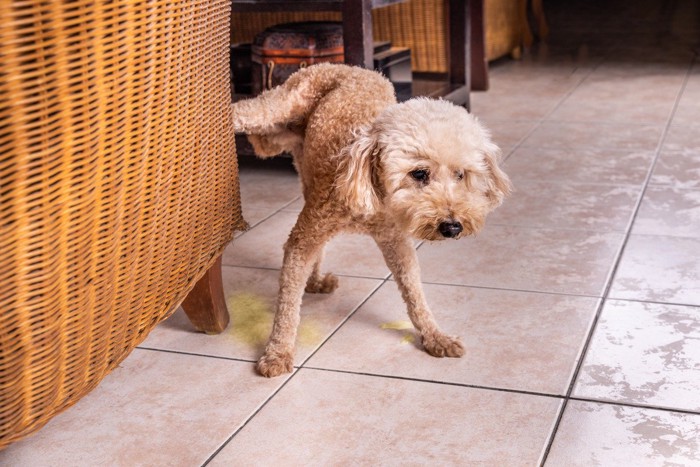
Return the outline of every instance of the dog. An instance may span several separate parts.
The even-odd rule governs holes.
[[[500,150],[492,141],[489,132],[465,109],[446,101],[419,97],[397,104],[392,84],[381,75],[373,71],[341,64],[318,64],[295,72],[286,82],[251,99],[233,104],[234,131],[246,134],[257,155],[264,158],[290,152],[301,180],[305,203],[285,245],[277,307],[270,338],[256,367],[261,376],[272,377],[292,371],[295,342],[303,293],[330,293],[338,287],[336,275],[320,273],[324,245],[341,230],[369,234],[376,242],[400,290],[411,321],[418,332],[424,351],[435,357],[460,357],[465,353],[461,339],[442,333],[437,324],[423,294],[417,257],[412,238],[427,240],[456,239],[479,232],[488,213],[499,205],[512,189],[509,178],[498,166]]]

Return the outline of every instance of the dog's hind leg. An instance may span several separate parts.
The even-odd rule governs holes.
[[[440,331],[431,311],[428,306],[423,293],[418,262],[414,246],[409,238],[397,235],[390,228],[390,233],[380,232],[373,235],[400,290],[404,301],[407,305],[408,315],[414,326],[420,334],[423,347],[431,355],[437,357],[461,357],[464,353],[464,346],[458,337],[449,336]]]
[[[308,293],[332,293],[338,286],[338,278],[332,273],[321,274],[320,269],[324,254],[324,249],[322,246],[315,261],[311,274],[308,279],[305,290]]]
[[[300,308],[305,285],[311,273],[322,247],[333,234],[332,228],[319,224],[319,218],[325,218],[316,214],[312,215],[305,207],[301,213],[285,245],[284,259],[280,277],[280,286],[276,313],[274,319],[272,331],[263,356],[258,360],[256,368],[261,375],[268,377],[276,376],[293,370],[293,359],[296,335],[300,319]]]

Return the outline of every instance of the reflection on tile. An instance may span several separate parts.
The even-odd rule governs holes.
[[[418,251],[424,282],[470,285],[514,289],[599,296],[602,293],[614,259],[623,240],[623,233],[584,232],[564,230],[519,228],[507,226],[489,225],[476,238],[423,244]]]
[[[296,221],[298,213],[282,211],[264,221],[235,240],[224,252],[222,261],[224,265],[280,269],[282,265],[283,255],[283,247]],[[339,275],[349,275],[373,278],[384,278],[388,276],[389,272],[379,248],[371,237],[365,235],[347,234],[340,234],[332,239],[326,246],[324,260],[322,264],[322,272],[332,272]]]
[[[248,208],[244,206],[243,209],[243,216],[245,220],[248,224],[250,229],[252,228],[271,215],[274,212],[266,209],[260,209]],[[239,237],[245,233],[245,231],[236,232],[236,237]]]
[[[503,224],[547,228],[560,228],[596,231],[624,231],[627,227],[636,204],[639,188],[630,186],[614,186],[532,181],[520,181],[517,185],[515,193],[490,216],[489,222],[496,224]]]
[[[673,99],[667,99],[651,103],[647,102],[642,106],[637,104],[643,97],[631,96],[626,100],[613,96],[621,91],[610,88],[607,92],[611,95],[606,97],[599,96],[592,100],[589,96],[573,96],[553,112],[550,119],[574,122],[618,122],[644,124],[650,123],[655,124],[666,124],[673,108]]]
[[[520,147],[509,157],[505,165],[505,170],[514,182],[517,190],[521,180],[535,180],[565,183],[586,183],[627,184],[639,185],[644,182],[648,170],[653,160],[654,153],[650,151],[615,150],[596,148],[578,148],[571,150]],[[518,195],[517,191],[514,196]]]
[[[546,463],[546,467],[637,466],[675,465],[682,466],[698,465],[700,461],[700,416],[666,412],[662,411],[571,401],[567,406]]]
[[[683,151],[687,151],[697,153],[700,149],[700,124],[697,123],[689,125],[677,124],[672,124],[669,128],[667,135],[664,141],[662,151],[672,151],[676,152]]]
[[[667,185],[673,185],[680,188],[700,188],[700,143],[698,149],[687,149],[683,151],[662,151],[653,172],[650,184]]]
[[[595,71],[552,113],[551,118],[555,120],[572,121],[642,123],[666,124],[673,109],[676,97],[683,84],[685,69],[667,71],[659,66],[647,67],[640,65],[626,70],[616,66],[612,68],[600,67]]]
[[[260,357],[270,333],[277,300],[279,272],[275,270],[223,267],[224,288],[231,319],[230,325],[222,334],[213,336],[195,332],[181,309],[153,330],[141,347],[170,350],[255,361]],[[299,364],[381,283],[377,280],[343,277],[337,290],[330,294],[304,294],[301,312],[301,323],[298,331],[295,363]]]
[[[476,462],[486,465],[538,465],[560,403],[558,399],[419,382],[301,369],[277,395],[212,461],[211,466],[250,465],[270,466],[283,465],[410,465],[430,462],[445,465],[469,465]]]
[[[303,196],[301,196],[293,202],[283,208],[282,207],[282,211],[287,211],[291,212],[300,213],[304,205],[304,200]]]
[[[615,149],[622,149],[636,151],[654,151],[658,144],[662,129],[662,125],[637,125],[622,123],[609,123],[587,122],[583,123],[563,122],[544,122],[523,142],[523,146],[531,147],[552,148],[575,150],[582,147],[589,147]]]
[[[510,90],[498,90],[493,88],[486,94],[475,93],[470,96],[472,112],[478,117],[487,121],[510,120],[535,122],[545,117],[557,104],[564,93],[558,93],[547,95],[529,96],[525,94],[515,93]]]
[[[243,168],[240,173],[241,201],[244,208],[249,208],[263,210],[276,210],[284,206],[301,195],[300,183],[297,174],[290,169],[286,171],[257,169],[247,169]]]
[[[55,465],[60,466],[135,465],[201,465],[257,408],[260,404],[285,382],[286,377],[270,380],[255,375],[251,365],[244,363],[136,349],[124,362],[101,382],[100,386],[67,411],[55,417],[38,433],[0,452],[0,464],[10,466],[28,466]]]
[[[255,226],[233,241],[226,249],[222,257],[222,264],[229,266],[245,266],[250,267],[281,268],[283,253],[283,247],[296,220],[297,214],[293,213],[279,212]]]
[[[448,334],[460,336],[466,347],[466,354],[461,358],[433,358],[421,349],[419,337],[409,321],[396,284],[390,281],[368,300],[361,308],[308,362],[307,366],[357,372],[453,382],[473,385],[515,389],[552,394],[565,394],[599,301],[595,298],[562,296],[449,286],[424,285],[427,300],[441,328]]]
[[[679,189],[672,187],[650,186],[646,192],[634,225],[633,234],[649,234],[675,236],[700,237],[700,190]]]
[[[507,121],[486,119],[474,111],[474,113],[477,117],[487,129],[491,132],[493,141],[500,147],[504,155],[507,154],[508,149],[516,145],[536,126],[537,122],[529,121]]]
[[[696,61],[683,93],[678,103],[673,119],[673,124],[690,125],[697,124],[700,120],[700,109],[697,103],[700,102],[700,67]]]
[[[626,246],[609,295],[612,298],[631,299],[696,305],[700,305],[700,239],[649,235],[632,235]]]
[[[698,308],[625,301],[611,301],[606,303],[584,362],[575,390],[575,395],[581,397],[700,411],[700,313]]]

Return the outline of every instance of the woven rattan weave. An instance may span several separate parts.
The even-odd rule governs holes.
[[[171,313],[222,251],[242,222],[232,125],[228,54],[230,7],[229,0],[73,0],[55,1],[3,0],[0,7],[0,448],[36,430],[99,383],[147,334],[154,325]]]
[[[411,49],[413,70],[427,72],[446,72],[448,68],[447,61],[446,37],[443,0],[412,0],[410,1],[372,10],[373,24],[373,35],[376,40],[389,40],[396,47],[407,47]],[[232,43],[250,42],[257,33],[274,24],[296,21],[317,20],[341,20],[340,13],[326,12],[284,12],[278,13],[263,12],[259,13],[233,13]]]

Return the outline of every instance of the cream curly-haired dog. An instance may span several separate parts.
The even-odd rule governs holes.
[[[292,371],[294,349],[303,292],[330,293],[338,286],[337,278],[331,274],[321,275],[320,266],[324,246],[330,238],[343,230],[370,234],[378,245],[400,289],[411,320],[421,337],[422,347],[435,357],[461,357],[465,351],[459,338],[447,335],[439,329],[424,297],[416,254],[411,237],[427,240],[457,238],[477,232],[482,227],[486,214],[499,205],[510,189],[509,179],[497,166],[498,148],[491,140],[488,132],[464,109],[445,101],[418,98],[397,104],[391,83],[375,72],[344,65],[319,64],[299,71],[278,87],[265,92],[256,98],[234,103],[234,125],[236,132],[246,132],[257,154],[263,158],[290,151],[301,179],[305,204],[285,246],[277,308],[271,335],[256,369],[263,375],[270,377]]]

